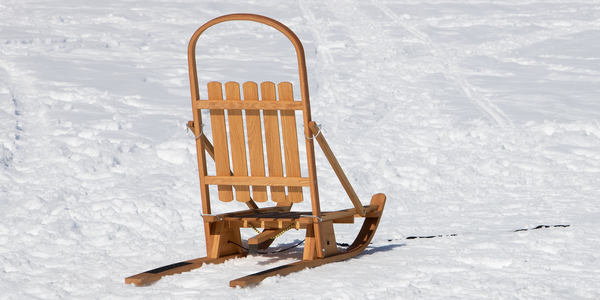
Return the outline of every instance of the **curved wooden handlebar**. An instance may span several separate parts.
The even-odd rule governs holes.
[[[253,14],[230,14],[215,18],[209,21],[196,30],[192,36],[188,46],[188,64],[192,97],[196,97],[192,101],[199,100],[199,93],[197,75],[196,57],[195,55],[197,42],[201,34],[209,28],[220,23],[230,21],[253,21],[267,25],[283,33],[292,43],[296,51],[298,64],[301,98],[309,110],[303,112],[307,114],[310,122],[310,110],[307,72],[303,45],[297,36],[288,27],[273,19],[264,16]]]

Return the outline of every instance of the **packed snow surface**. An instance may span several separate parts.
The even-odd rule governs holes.
[[[600,299],[600,291],[600,45],[600,5],[599,1],[541,0],[504,1],[484,0],[343,0],[252,1],[248,0],[80,1],[1,0],[0,5],[0,299],[554,299]],[[300,259],[302,248],[278,254],[238,259],[167,277],[146,288],[123,284],[125,277],[171,263],[206,256],[194,139],[187,135],[185,125],[191,115],[186,52],[188,39],[199,26],[217,16],[238,12],[257,13],[279,20],[298,34],[306,49],[313,114],[364,204],[376,193],[384,192],[389,200],[375,240],[364,253],[352,259],[266,280],[248,288],[229,288],[230,280]],[[197,52],[200,84],[212,81],[297,81],[297,67],[292,45],[279,33],[260,24],[241,22],[214,26],[200,40]],[[316,150],[323,210],[350,208],[351,204],[321,152]],[[302,240],[302,231],[293,231],[277,239],[272,249],[288,247]],[[352,242],[361,224],[337,226],[339,242]],[[213,201],[214,213],[243,209],[243,204]],[[534,230],[537,225],[571,225]],[[410,239],[406,237],[442,235],[431,239]],[[242,233],[245,238],[254,235],[251,229]]]

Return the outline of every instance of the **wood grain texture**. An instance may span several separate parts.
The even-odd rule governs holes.
[[[338,178],[353,204],[356,209],[357,214],[364,217],[365,213],[364,208],[360,200],[356,194],[353,188],[336,158],[320,130],[317,126],[315,122],[310,122],[309,125],[312,134],[319,144],[329,162]]]
[[[231,146],[231,156],[233,168],[233,177],[248,177],[248,168],[246,148],[245,128],[241,109],[228,109],[229,138]],[[242,102],[240,95],[239,83],[233,82],[227,82],[225,85],[226,96],[227,100]],[[246,202],[250,201],[249,185],[239,185],[234,185],[235,190],[236,200],[240,202]]]
[[[283,110],[280,112],[281,116],[282,136],[284,148],[285,166],[287,177],[300,177],[301,173],[296,125],[296,120],[295,111],[291,110]],[[293,88],[291,83],[287,82],[283,82],[278,84],[279,101],[284,103],[293,101]],[[288,199],[293,203],[299,203],[303,201],[302,188],[294,186],[288,186]]]
[[[250,163],[250,171],[252,177],[265,177],[265,167],[261,116],[260,110],[254,109],[245,109],[248,143],[248,147]],[[257,83],[252,82],[245,82],[243,86],[244,102],[258,102],[259,100]],[[267,191],[265,186],[252,186],[252,195],[255,201],[260,202],[265,202],[268,200],[267,195]]]
[[[278,111],[268,110],[263,111],[265,132],[265,139],[267,156],[269,177],[283,177],[283,164],[282,160]],[[261,85],[261,91],[262,101],[273,102],[277,101],[276,85],[271,82],[263,82]],[[277,202],[286,202],[285,188],[280,186],[273,186],[270,188],[272,201]]]
[[[363,252],[367,247],[374,236],[379,224],[381,218],[379,213],[377,217],[367,217],[364,222],[359,233],[351,246],[347,249],[345,253],[341,253],[320,259],[312,259],[314,260],[304,259],[301,261],[281,266],[239,278],[230,282],[231,288],[236,286],[245,287],[259,282],[270,276],[283,276],[295,272],[333,262],[344,260],[355,256]],[[377,194],[372,197],[370,204],[377,207],[377,212],[382,212],[385,206],[386,198],[385,194]],[[309,229],[307,227],[307,239]],[[307,244],[305,248],[309,246]]]
[[[241,243],[239,231],[241,227],[261,227],[269,230],[255,239],[252,244],[263,243],[270,237],[290,226],[307,231],[304,261],[283,266],[261,272],[232,281],[231,286],[245,286],[258,282],[268,276],[281,275],[330,262],[341,260],[357,255],[367,247],[377,228],[386,198],[382,193],[374,196],[370,206],[363,207],[353,190],[324,138],[316,138],[352,200],[354,208],[331,212],[321,212],[314,152],[314,140],[301,138],[306,148],[308,177],[301,177],[295,110],[302,110],[304,136],[310,137],[316,133],[311,117],[308,83],[303,46],[297,37],[289,28],[270,18],[249,14],[233,14],[216,18],[201,26],[193,35],[188,46],[188,62],[194,121],[198,126],[192,129],[197,137],[200,132],[201,110],[209,108],[214,148],[205,136],[196,140],[199,164],[207,255],[211,257],[169,265],[136,275],[140,283],[147,278],[154,278],[187,270],[198,262],[217,263],[224,259],[243,255],[241,249],[229,242]],[[223,100],[221,84],[216,82],[208,83],[208,100],[200,100],[195,52],[198,39],[205,30],[219,23],[234,20],[255,21],[272,27],[284,34],[293,44],[297,53],[301,102],[294,101],[291,84],[282,82],[276,89],[275,84],[268,82],[261,84],[262,100],[258,98],[258,86],[254,83],[244,83],[243,101],[239,94],[239,83],[225,83],[227,100]],[[248,187],[252,186],[252,196],[261,202],[267,200],[266,186],[270,186],[271,197],[278,205],[274,208],[253,209],[214,216],[210,215],[209,185],[218,185],[220,200],[233,201],[233,185],[236,190],[236,199],[246,202],[250,208],[257,208],[250,196]],[[367,217],[356,240],[345,253],[337,253],[333,223],[340,222],[349,222],[358,214]],[[301,201],[302,185],[310,188],[311,212],[289,212],[293,203]],[[206,176],[206,152],[214,157],[217,176]],[[266,167],[263,151],[267,153]]]
[[[218,259],[214,259],[207,257],[199,258],[178,263],[166,266],[164,267],[177,266],[179,267],[169,268],[162,272],[148,272],[148,271],[135,275],[125,278],[125,284],[145,285],[156,281],[165,276],[173,275],[191,271],[192,270],[202,267],[205,264],[217,264],[222,263],[230,259],[245,257],[247,254],[232,254],[234,255],[222,256]]]
[[[214,162],[214,148],[210,142],[206,137],[207,136],[203,135],[199,138],[202,140],[204,146],[203,146],[206,151],[213,160]],[[249,209],[258,209],[257,205],[253,199],[248,200],[250,201],[245,202]],[[201,177],[202,182],[204,182],[205,175]],[[233,176],[233,171],[229,173]],[[205,212],[202,213],[206,214],[210,214],[210,212],[205,213]]]
[[[310,179],[307,177],[260,177],[256,176],[250,177],[217,176],[207,176],[205,179],[206,184],[215,185],[232,185],[236,184],[238,185],[269,186],[274,187],[297,186],[310,186]]]
[[[302,110],[303,106],[301,101],[296,101],[284,103],[276,102],[250,102],[250,103],[243,101],[242,102],[230,101],[229,99],[224,101],[204,100],[196,100],[196,109],[247,109],[270,110]]]
[[[224,110],[220,109],[212,109],[210,112],[214,149],[216,170],[217,176],[229,176],[231,171],[230,171],[229,148],[228,149],[227,133]],[[211,82],[207,84],[209,100],[221,100],[223,99],[221,82]],[[232,186],[225,186],[223,185],[218,187],[219,194],[219,198],[221,201],[228,202],[233,200]]]

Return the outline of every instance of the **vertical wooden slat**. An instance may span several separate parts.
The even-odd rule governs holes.
[[[229,128],[229,135],[231,147],[231,155],[234,177],[240,176],[247,177],[248,173],[246,150],[246,141],[244,131],[244,124],[241,109],[227,109]],[[226,99],[228,100],[241,101],[239,86],[239,84],[235,82],[227,82],[225,85]],[[235,185],[236,200],[240,202],[246,202],[250,200],[249,186],[239,185]]]
[[[246,120],[248,143],[248,148],[250,160],[250,168],[251,176],[257,176],[261,177],[265,176],[264,154],[263,149],[262,128],[260,114],[260,110],[245,110]],[[244,101],[259,101],[258,90],[257,84],[253,82],[245,82],[243,86]],[[265,186],[252,186],[252,194],[255,201],[260,202],[265,202],[268,200]]]
[[[265,133],[265,140],[269,174],[270,177],[283,177],[283,169],[280,138],[278,114],[277,110],[263,110]],[[277,101],[277,97],[275,84],[271,82],[263,82],[261,85],[261,89],[262,101]],[[287,202],[285,198],[285,187],[274,187],[270,187],[272,200],[275,202]]]
[[[215,155],[216,172],[218,176],[230,176],[230,167],[228,146],[224,110],[220,109],[211,109],[210,111],[212,131]],[[207,84],[209,100],[223,100],[221,83],[217,82],[211,82]],[[222,201],[229,202],[233,200],[232,186],[223,186],[218,186],[219,198]]]
[[[286,176],[289,177],[300,177],[301,173],[299,155],[295,111],[293,110],[283,110],[280,112],[281,118],[282,134],[284,149]],[[292,84],[288,82],[278,83],[279,101],[294,101]],[[291,202],[296,203],[302,202],[303,200],[301,187],[288,187],[288,197]]]

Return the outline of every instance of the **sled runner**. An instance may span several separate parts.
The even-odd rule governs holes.
[[[233,14],[219,17],[210,21],[199,28],[192,37],[188,49],[188,62],[192,100],[193,120],[187,125],[195,134],[206,245],[207,257],[177,263],[148,271],[126,278],[124,282],[142,285],[155,281],[164,276],[186,272],[200,267],[204,264],[214,264],[256,253],[261,249],[267,249],[274,238],[291,229],[307,230],[302,260],[297,262],[243,277],[230,282],[230,286],[245,286],[262,281],[266,277],[287,274],[307,268],[350,258],[359,254],[367,247],[374,235],[380,220],[386,199],[385,194],[377,194],[373,196],[369,205],[363,205],[354,191],[318,126],[311,119],[308,84],[303,46],[298,38],[289,28],[274,20],[263,16],[248,14]],[[280,83],[264,82],[259,85],[253,82],[243,83],[241,92],[239,83],[233,82],[208,82],[208,99],[200,100],[195,52],[197,42],[201,34],[211,26],[228,21],[253,21],[271,26],[285,35],[295,47],[299,68],[300,101],[295,100],[291,83],[285,82]],[[316,170],[314,144],[315,140],[319,145],[349,197],[352,206],[347,209],[332,211],[321,211]],[[355,241],[346,250],[338,251],[333,223],[354,223],[354,218],[364,218],[364,222]],[[247,204],[247,210],[216,214],[211,209],[209,186],[217,186],[218,199],[225,202],[238,201]],[[263,228],[262,232],[248,240],[248,250],[242,247],[240,228]],[[309,192],[312,211],[292,211],[293,204],[304,201],[303,188]],[[302,167],[298,150],[302,144],[306,149],[306,164]],[[204,133],[203,124],[210,124],[212,131],[212,144]],[[207,167],[207,156],[214,160],[215,174],[209,174]],[[257,202],[261,203],[269,201],[276,202],[274,206],[259,208]],[[302,125],[297,128],[296,113],[302,116]],[[202,119],[202,111],[208,111],[209,121]]]

